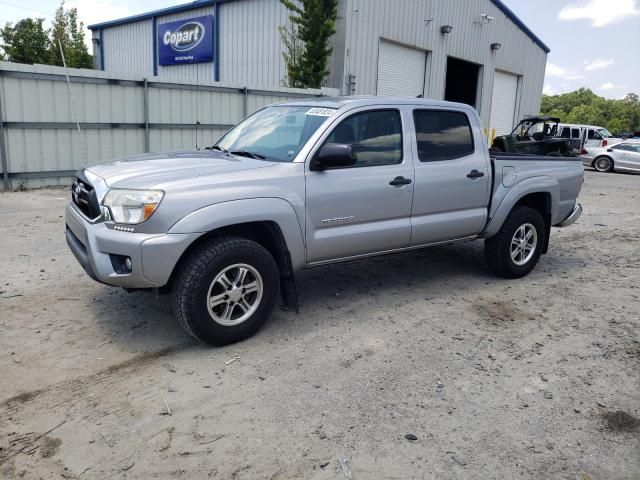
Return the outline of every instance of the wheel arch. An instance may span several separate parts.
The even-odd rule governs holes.
[[[161,290],[165,292],[170,291],[180,266],[190,252],[207,242],[217,237],[232,236],[244,238],[254,241],[264,247],[274,258],[279,268],[281,279],[281,291],[285,304],[293,308],[297,308],[297,296],[295,290],[294,271],[304,265],[304,242],[301,228],[292,206],[282,199],[270,198],[240,200],[212,205],[191,213],[178,222],[170,229],[170,233],[201,233],[185,249],[173,267],[167,283]]]
[[[548,245],[549,231],[554,219],[557,215],[559,194],[559,185],[556,179],[546,176],[540,176],[523,180],[511,188],[497,207],[482,235],[484,238],[489,238],[498,233],[508,216],[515,207],[519,205],[529,206],[539,211],[543,217],[547,233],[543,252],[546,252]]]
[[[615,160],[610,155],[602,154],[597,156],[596,156],[592,162],[591,165],[592,168],[596,169],[595,165],[597,160],[600,158],[604,157],[609,159],[611,163],[611,168],[610,172],[615,170]]]
[[[552,197],[550,192],[534,192],[523,196],[518,201],[513,208],[517,206],[526,206],[537,210],[541,215],[543,219],[545,227],[545,235],[541,253],[546,254],[548,250],[549,240],[551,230],[552,214]]]

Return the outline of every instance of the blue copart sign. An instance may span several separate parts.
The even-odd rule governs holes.
[[[213,15],[199,17],[161,24],[157,24],[158,63],[162,66],[195,63],[210,62],[214,61]]]

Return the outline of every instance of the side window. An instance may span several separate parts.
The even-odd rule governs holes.
[[[450,160],[468,156],[474,152],[474,142],[470,124],[466,114],[462,112],[438,110],[414,110],[414,121],[416,128],[416,135],[419,161],[424,162]]]
[[[595,139],[599,140],[602,139],[601,135],[596,131],[592,129],[589,129],[588,132],[588,139]]]
[[[612,149],[617,150],[627,151],[631,151],[633,150],[631,145],[625,144],[621,144],[611,147]]]
[[[570,138],[570,131],[569,127],[562,127],[560,137],[565,138]]]
[[[355,114],[342,121],[329,136],[325,143],[332,143],[351,144],[357,161],[354,167],[364,167],[397,164],[402,162],[402,130],[400,112],[394,109],[368,111]]]
[[[570,131],[572,131],[572,133],[571,137],[575,139],[577,139],[581,138],[580,130],[578,128],[574,128]]]

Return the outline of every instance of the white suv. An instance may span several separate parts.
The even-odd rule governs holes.
[[[574,139],[581,139],[584,147],[603,147],[610,146],[614,144],[622,142],[622,139],[614,137],[607,129],[599,126],[572,124],[559,124],[556,136],[558,137]]]

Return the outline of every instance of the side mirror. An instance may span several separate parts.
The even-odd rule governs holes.
[[[310,170],[315,171],[321,171],[327,169],[352,166],[356,163],[356,159],[351,144],[328,143],[323,145],[311,162],[310,166]]]
[[[614,150],[612,148],[608,148],[607,151],[607,152],[611,152]]]

